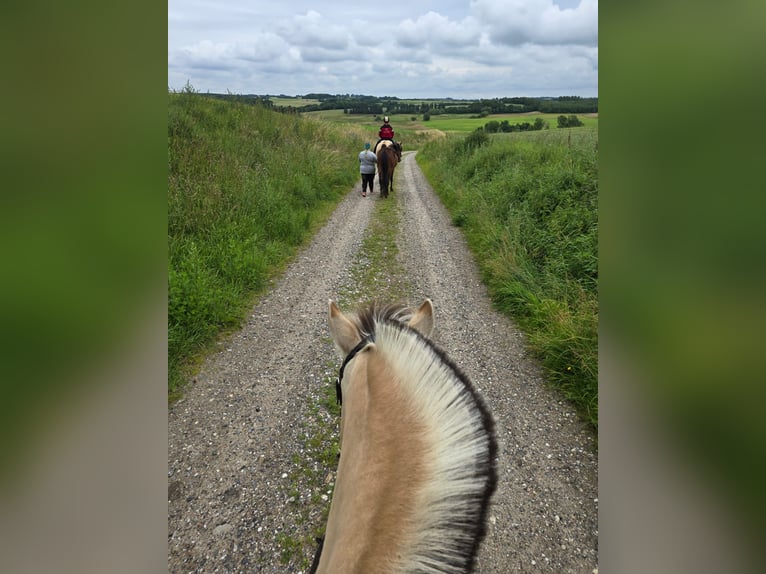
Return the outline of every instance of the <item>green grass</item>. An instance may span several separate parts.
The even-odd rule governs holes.
[[[584,418],[597,430],[598,423],[597,352],[598,303],[597,133],[594,129],[578,128],[576,138],[561,130],[487,136],[482,132],[428,143],[416,158],[453,217],[453,222],[463,229],[493,299],[499,309],[515,319],[525,331],[532,348],[539,357],[551,382],[563,390]]]
[[[356,129],[278,113],[256,105],[206,98],[188,89],[183,92],[169,94],[168,123],[168,383],[171,399],[177,397],[183,382],[190,377],[197,363],[219,336],[240,326],[255,297],[268,288],[270,279],[278,273],[328,217],[359,176],[356,158],[363,135]]]

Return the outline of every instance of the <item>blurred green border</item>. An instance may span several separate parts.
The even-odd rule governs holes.
[[[693,479],[735,516],[742,528],[739,539],[754,541],[766,526],[766,458],[766,419],[763,414],[766,393],[760,361],[763,346],[761,332],[766,315],[764,282],[766,251],[763,199],[764,114],[757,114],[766,100],[763,33],[766,5],[752,1],[732,3],[658,2],[601,4],[600,8],[600,304],[602,325],[608,327],[612,344],[646,375],[631,388],[649,404],[655,429]],[[609,479],[610,451],[601,450],[601,475]],[[601,380],[601,397],[609,385],[620,386],[626,382]],[[600,427],[600,434],[609,436],[609,425]]]
[[[2,101],[4,113],[1,158],[4,177],[0,221],[0,257],[5,267],[0,287],[0,322],[3,332],[0,384],[0,465],[6,478],[21,458],[34,456],[34,442],[45,435],[48,424],[71,402],[92,392],[84,381],[119,358],[123,348],[142,326],[149,308],[165,288],[167,150],[166,145],[167,90],[167,4],[96,5],[47,2],[30,4],[14,3],[4,10],[0,36],[6,48]],[[109,379],[92,384],[109,386]]]

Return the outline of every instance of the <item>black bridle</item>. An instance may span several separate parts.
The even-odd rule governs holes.
[[[361,350],[371,341],[370,337],[364,337],[348,354],[345,358],[340,368],[338,376],[336,380],[336,401],[338,405],[342,405],[342,392],[341,383],[345,367],[355,356]]]

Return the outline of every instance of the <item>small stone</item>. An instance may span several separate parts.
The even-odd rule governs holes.
[[[213,534],[218,536],[222,536],[234,529],[233,525],[229,524],[223,524],[214,528],[213,533]]]

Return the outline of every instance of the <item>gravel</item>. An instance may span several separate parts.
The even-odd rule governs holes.
[[[312,466],[308,470],[325,478],[320,489],[303,475],[302,460],[307,459],[307,438],[317,428],[316,408],[339,363],[326,326],[327,301],[354,289],[351,269],[379,194],[362,199],[359,181],[326,224],[255,307],[243,328],[220,344],[169,411],[168,480],[168,564],[170,572],[275,573],[304,572],[313,555],[314,545],[291,546],[295,540],[310,540],[330,500],[334,469]],[[594,435],[578,418],[572,406],[545,382],[538,364],[526,349],[524,336],[516,326],[494,310],[463,238],[417,166],[414,153],[407,152],[396,172],[396,190],[387,201],[398,201],[401,213],[397,260],[407,272],[413,306],[427,296],[434,302],[436,318],[435,340],[481,391],[496,420],[499,447],[498,464],[499,483],[490,508],[488,533],[480,549],[475,573],[541,572],[597,573],[598,533],[597,460]]]

